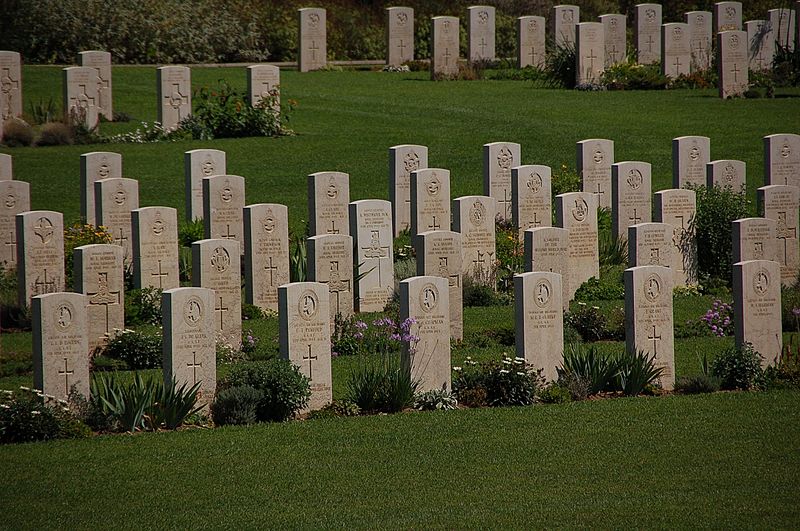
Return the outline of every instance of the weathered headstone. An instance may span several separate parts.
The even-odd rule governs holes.
[[[440,76],[452,76],[458,73],[459,45],[459,17],[445,16],[432,17],[431,58],[431,78],[435,79]]]
[[[680,283],[689,284],[695,283],[697,279],[697,260],[696,237],[693,220],[696,214],[696,194],[694,190],[680,189],[669,189],[654,193],[655,203],[655,221],[668,224],[672,227],[672,234],[671,241],[673,246],[672,261],[669,267],[676,272],[674,279],[676,284]]]
[[[203,215],[204,231],[206,238],[218,238],[239,241],[240,251],[244,250],[243,210],[245,205],[245,181],[243,177],[235,175],[217,175],[210,177],[206,177],[202,179],[203,193]]]
[[[800,187],[800,134],[772,134],[764,137],[765,185],[782,184]]]
[[[541,165],[526,165],[512,168],[512,218],[521,240],[525,230],[538,227],[548,227],[552,225],[551,167]]]
[[[23,307],[30,305],[32,296],[61,292],[65,288],[64,267],[64,237],[63,216],[60,212],[46,211],[28,211],[16,215],[15,222],[16,227],[18,302]]]
[[[0,51],[0,124],[11,118],[16,117],[21,115],[23,109],[22,96],[21,58],[19,52],[9,51]]]
[[[226,167],[226,152],[214,149],[197,149],[184,152],[185,195],[186,215],[187,222],[203,218],[203,193],[202,180],[207,177],[227,174]]]
[[[496,272],[496,240],[495,217],[497,203],[494,198],[486,196],[465,196],[453,200],[453,230],[460,233],[462,238],[462,271],[464,275],[471,277],[479,282],[494,287]]]
[[[685,21],[689,27],[691,53],[692,57],[691,72],[703,71],[711,67],[712,47],[712,13],[707,11],[690,11],[685,14]]]
[[[660,61],[661,57],[661,47],[660,30],[662,22],[662,7],[660,4],[648,3],[635,5],[634,41],[637,55],[637,62],[640,64],[651,64]]]
[[[199,383],[198,404],[210,404],[213,400],[216,389],[216,343],[214,323],[215,319],[215,296],[213,290],[197,287],[183,287],[164,291],[162,295],[162,323],[163,327],[162,364],[165,385],[172,386],[173,379],[179,387],[185,384],[188,389]]]
[[[706,185],[706,165],[710,160],[710,138],[703,136],[683,136],[672,139],[673,184],[673,188],[685,188],[689,185],[696,186]]]
[[[748,50],[748,66],[751,71],[758,71],[771,70],[773,58],[775,53],[775,34],[769,21],[765,20],[750,20],[745,23],[745,29],[747,34]]]
[[[726,1],[724,2],[718,2],[714,4],[714,25],[713,30],[715,34],[726,31],[738,31],[742,30],[742,2]]]
[[[80,155],[81,215],[88,224],[96,225],[95,198],[95,192],[94,183],[99,180],[113,178],[122,178],[122,157],[120,153],[106,152],[90,152]]]
[[[349,234],[350,223],[348,205],[350,201],[349,177],[347,173],[329,171],[310,174],[308,180],[309,236],[325,234]]]
[[[612,164],[612,234],[621,239],[627,239],[627,228],[631,225],[650,222],[652,206],[651,181],[651,164],[634,160]]]
[[[210,309],[214,316],[214,328],[219,339],[236,348],[240,346],[242,326],[241,321],[241,254],[238,241],[226,239],[204,239],[192,243],[192,283],[194,287],[208,288],[214,290],[214,302]]]
[[[604,68],[605,48],[605,41],[603,24],[599,22],[585,22],[577,24],[576,31],[576,84],[599,84]]]
[[[89,398],[90,379],[89,368],[86,296],[78,293],[58,292],[34,297],[31,302],[33,339],[33,387],[60,400],[66,400],[73,386],[84,398]]]
[[[300,72],[306,72],[327,67],[327,43],[326,20],[326,10],[321,8],[301,8],[299,12],[299,37],[298,66]]]
[[[280,70],[276,65],[259,64],[247,66],[247,91],[250,105],[254,107],[259,105],[265,99],[275,98],[270,107],[275,113],[280,113]]]
[[[673,389],[675,380],[673,308],[673,273],[670,269],[660,266],[640,266],[626,269],[624,273],[625,299],[626,350],[630,353],[638,353],[643,352],[654,360],[654,366],[664,368],[660,380],[661,387],[666,390]]]
[[[355,249],[354,254],[355,263],[359,265],[359,274],[363,276],[356,281],[356,305],[359,312],[378,312],[383,310],[393,295],[394,289],[393,241],[391,204],[384,200],[361,200],[350,203],[350,232],[353,236]]]
[[[307,238],[308,280],[327,285],[329,293],[330,321],[332,329],[337,313],[346,318],[354,314],[355,289],[353,275],[353,240],[351,236],[344,234],[325,234]]]
[[[11,155],[7,154],[0,154],[0,181],[9,180],[13,180],[13,159]]]
[[[4,264],[6,270],[15,268],[17,263],[16,215],[30,210],[30,186],[28,182],[11,180],[0,180],[0,239],[0,264]]]
[[[166,131],[175,129],[181,120],[188,117],[192,111],[192,105],[191,72],[189,67],[179,66],[164,66],[156,69],[156,73],[158,121]]]
[[[743,161],[735,160],[717,160],[706,163],[706,187],[717,186],[723,188],[728,188],[737,193],[743,193],[746,185],[746,165]]]
[[[523,359],[535,369],[544,369],[542,374],[547,381],[553,381],[558,379],[557,367],[563,366],[563,325],[562,276],[557,273],[536,271],[514,275],[516,356]]]
[[[642,223],[628,226],[628,267],[651,265],[657,265],[669,268],[673,263],[673,256],[676,252],[673,248],[673,228],[670,224],[654,222],[656,223]]]
[[[419,338],[415,345],[406,345],[403,354],[404,361],[403,366],[409,368],[412,380],[419,381],[418,392],[443,389],[449,391],[451,387],[451,361],[449,313],[449,297],[448,280],[434,276],[417,276],[400,281],[400,320],[412,318],[416,321],[410,328],[411,333]]]
[[[449,290],[449,296],[450,338],[459,341],[463,339],[463,315],[462,268],[462,239],[460,233],[446,230],[438,230],[419,233],[413,240],[417,262],[417,275],[437,276],[446,279]]]
[[[126,267],[130,265],[133,257],[131,229],[131,211],[139,207],[139,186],[137,180],[125,178],[110,178],[95,181],[95,218],[98,225],[103,226],[113,237],[113,242],[123,248],[123,254]]]
[[[614,162],[614,141],[605,139],[587,139],[576,143],[577,161],[577,172],[581,178],[583,192],[593,193],[596,197],[599,208],[611,208],[611,167]]]
[[[490,61],[495,59],[495,7],[489,6],[471,6],[467,8],[468,12],[468,57],[470,61]]]
[[[690,33],[688,24],[682,23],[669,23],[661,26],[662,69],[662,73],[668,77],[672,78],[676,78],[680,75],[686,75],[690,74],[691,54]]]
[[[502,220],[512,220],[511,179],[511,168],[521,165],[521,149],[519,144],[510,142],[494,142],[483,145],[483,185],[484,195],[495,198],[497,202],[497,213]]]
[[[567,276],[568,285],[567,300],[571,300],[579,287],[587,280],[593,277],[599,277],[599,253],[598,234],[597,199],[595,195],[589,192],[573,192],[556,195],[556,222],[558,227],[569,230],[568,250],[569,272]]]
[[[179,266],[179,252],[177,210],[171,207],[153,206],[131,210],[131,229],[133,241],[133,266],[134,288],[139,289],[150,287],[165,290],[180,287]]]
[[[556,47],[575,47],[576,24],[580,23],[580,10],[578,6],[572,5],[555,5],[551,10],[551,14],[549,22],[551,39]]]
[[[768,12],[768,18],[774,33],[774,43],[793,52],[795,48],[796,20],[797,15],[796,11],[787,7],[782,8],[770,9]]]
[[[754,350],[762,356],[762,366],[774,365],[781,354],[782,348],[780,267],[777,262],[765,260],[752,260],[733,263],[733,283],[734,335],[736,347],[741,348],[747,343],[751,344]]]
[[[733,263],[751,260],[769,260],[779,262],[777,231],[777,223],[774,219],[755,217],[738,219],[732,222],[732,235]]]
[[[329,321],[329,291],[325,285],[317,282],[294,282],[279,287],[279,340],[281,356],[297,366],[302,374],[310,379],[311,395],[308,407],[305,411],[320,409],[332,401],[331,344],[331,335]]]
[[[604,28],[604,42],[605,56],[604,67],[608,67],[625,61],[627,57],[626,16],[619,14],[605,14],[598,17]]]
[[[387,65],[398,66],[406,62],[414,60],[414,12],[413,8],[407,7],[388,7],[386,10],[386,35]]]
[[[531,66],[541,69],[545,64],[546,55],[545,42],[546,44],[545,18],[540,16],[525,16],[517,18],[517,42],[518,64],[520,68]]]
[[[448,230],[450,226],[451,211],[450,204],[450,174],[449,170],[438,168],[426,168],[410,172],[411,203],[411,236],[431,230]]]
[[[279,204],[256,204],[244,207],[245,275],[245,301],[262,309],[274,312],[278,312],[278,287],[290,281],[288,215],[287,206]]]
[[[525,272],[545,272],[558,273],[561,277],[562,295],[561,297],[565,311],[568,309],[570,298],[568,277],[571,267],[569,257],[569,230],[558,227],[542,227],[526,230],[524,234],[524,266]]]
[[[113,121],[112,75],[111,60],[111,56],[110,52],[102,51],[83,51],[78,54],[78,61],[81,67],[90,67],[97,70],[98,100],[98,110],[99,114],[109,121]]]
[[[120,246],[109,244],[91,244],[74,248],[74,290],[87,296],[88,327],[88,353],[105,344],[115,329],[124,330],[124,276],[123,251]]]
[[[63,100],[64,118],[72,123],[80,123],[91,129],[97,126],[99,122],[99,99],[97,70],[90,67],[69,67],[63,69]]]
[[[800,270],[800,241],[798,233],[800,229],[800,188],[788,185],[769,185],[757,189],[758,201],[763,217],[776,220],[776,235],[778,246],[777,255],[780,266],[781,283],[785,286],[793,286],[798,279],[798,274]]]
[[[719,79],[718,85],[719,89],[719,97],[724,99],[729,97],[742,96],[748,88],[748,68],[749,58],[748,54],[747,33],[743,31],[725,31],[717,35],[717,67]]]
[[[411,228],[411,193],[410,176],[411,172],[428,167],[428,147],[419,145],[398,145],[389,148],[389,195],[392,205],[394,232],[395,238],[403,231]]]

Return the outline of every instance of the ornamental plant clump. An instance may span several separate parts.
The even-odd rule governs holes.
[[[705,314],[699,318],[701,323],[705,324],[709,331],[714,335],[718,337],[728,337],[733,335],[734,331],[733,314],[734,310],[732,305],[717,299],[712,304]]]
[[[76,417],[71,410],[68,402],[26,387],[20,387],[18,391],[0,390],[0,444],[48,440],[62,438],[79,438],[91,435],[91,430]]]
[[[535,403],[537,388],[544,386],[544,380],[540,371],[535,370],[525,362],[523,358],[512,358],[504,356],[499,360],[494,360],[478,363],[467,357],[463,367],[453,367],[454,375],[452,385],[453,393],[462,404],[469,406],[477,407],[488,406],[492,407],[529,405]]]
[[[710,370],[712,375],[720,379],[722,389],[731,390],[748,390],[756,388],[763,374],[761,364],[762,356],[754,350],[751,344],[747,343],[741,348],[731,347],[720,352],[710,364]]]
[[[245,362],[234,365],[229,373],[219,384],[219,392],[234,387],[249,386],[261,393],[256,412],[257,420],[262,422],[275,421],[284,421],[293,417],[298,411],[307,406],[311,395],[309,378],[302,374],[298,368],[285,359],[272,359],[267,361]]]

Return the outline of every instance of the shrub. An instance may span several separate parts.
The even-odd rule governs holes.
[[[577,192],[581,190],[581,178],[576,171],[571,170],[566,164],[561,164],[561,167],[552,172],[551,181],[551,191],[553,204],[555,204],[555,196],[566,193],[573,192]]]
[[[563,382],[555,381],[549,383],[542,388],[538,390],[537,395],[538,401],[542,403],[565,403],[573,400],[572,393],[567,385],[566,386]]]
[[[135,129],[135,130],[106,137],[100,137],[95,135],[93,138],[95,142],[124,143],[130,143],[139,144],[159,142],[171,142],[179,140],[192,138],[189,130],[181,127],[166,129],[158,122],[141,122],[140,126]],[[77,143],[89,143],[89,141],[83,141]]]
[[[795,347],[791,341],[789,344],[784,345],[782,352],[775,365],[767,367],[765,371],[765,379],[768,386],[774,388],[785,388],[796,389],[800,388],[800,347]]]
[[[261,308],[255,305],[244,302],[242,303],[241,312],[242,320],[249,320],[260,319],[264,317],[264,313]]]
[[[498,293],[493,286],[486,283],[469,275],[462,275],[463,303],[464,306],[501,306],[509,304],[511,299],[509,294],[502,293]]]
[[[29,146],[33,143],[34,137],[34,132],[32,127],[24,121],[18,118],[10,118],[3,125],[3,133],[0,137],[5,145],[9,147],[24,147]]]
[[[457,409],[458,405],[458,401],[453,394],[444,389],[433,389],[419,394],[415,397],[414,404],[414,409],[421,411],[432,411],[439,410],[444,411]]]
[[[78,438],[90,436],[92,431],[71,412],[66,401],[62,400],[57,400],[36,390],[32,390],[21,386],[19,391],[0,391],[0,444],[48,440],[62,438]]]
[[[64,234],[65,260],[65,275],[66,289],[70,290],[74,288],[74,281],[73,277],[74,269],[74,249],[80,246],[92,244],[108,244],[113,243],[113,235],[107,231],[104,227],[91,225],[77,221],[65,228]]]
[[[573,44],[558,45],[555,50],[547,56],[545,70],[553,86],[561,86],[568,89],[574,88],[576,83],[576,51]]]
[[[39,136],[36,142],[36,146],[48,146],[71,145],[74,143],[74,131],[70,126],[62,122],[47,122],[41,127]]]
[[[390,413],[400,411],[414,404],[414,398],[419,382],[411,377],[410,367],[403,363],[399,353],[386,351],[375,354],[362,354],[356,366],[352,371],[346,385],[346,393],[347,399],[357,405],[363,412],[383,412]]]
[[[601,83],[609,90],[656,90],[665,89],[669,83],[669,78],[662,74],[660,63],[644,65],[631,62],[620,62],[606,68],[601,76]]]
[[[540,371],[536,371],[521,358],[513,359],[505,356],[500,360],[492,360],[480,363],[475,362],[468,358],[465,363],[464,367],[454,367],[455,376],[452,385],[454,394],[460,402],[466,405],[478,406],[486,404],[493,407],[530,405],[534,403],[537,389],[544,384]]]
[[[284,421],[290,419],[301,409],[307,406],[311,395],[309,378],[300,373],[299,369],[287,360],[281,359],[241,363],[233,366],[230,372],[221,382],[220,390],[241,386],[249,386],[261,392],[263,396],[258,405],[257,412],[258,421]]]
[[[131,326],[135,326],[144,324],[159,325],[162,323],[162,312],[161,303],[163,290],[152,287],[148,287],[141,289],[134,289],[127,292],[125,299],[125,322]]]
[[[710,366],[711,374],[720,379],[721,389],[732,390],[738,389],[747,390],[755,388],[758,380],[762,374],[761,362],[762,356],[753,350],[752,346],[748,343],[741,348],[731,347],[724,350],[712,361]]]
[[[592,277],[581,285],[575,293],[574,300],[583,302],[605,300],[619,300],[624,299],[624,268],[620,266],[605,268],[601,272],[600,278]]]
[[[106,345],[99,350],[98,354],[113,359],[123,361],[129,369],[135,370],[155,368],[160,368],[162,364],[162,335],[158,333],[147,333],[129,329],[115,331],[109,339]]]
[[[258,419],[257,413],[259,405],[263,398],[263,393],[248,385],[230,387],[220,391],[216,397],[210,408],[213,421],[218,425],[243,425],[256,423]]]
[[[587,348],[579,344],[571,344],[564,351],[562,367],[558,368],[559,380],[567,382],[571,380],[582,379],[588,383],[589,393],[593,395],[608,390],[614,390],[615,378],[618,371],[618,365],[615,359],[600,354],[595,347]]]
[[[33,101],[29,102],[29,114],[31,118],[31,123],[36,124],[46,124],[54,122],[58,122],[63,118],[63,114],[56,102],[51,96],[46,102],[41,99],[35,102]]]
[[[334,401],[318,410],[310,412],[307,418],[310,420],[313,419],[319,419],[341,417],[346,417],[357,416],[361,414],[361,410],[358,405],[347,400],[341,401]]]
[[[642,351],[634,353],[623,352],[616,360],[617,367],[616,386],[626,396],[637,396],[642,393],[650,386],[657,385],[664,371],[664,367],[655,367],[655,356],[650,356]]]
[[[519,234],[511,220],[498,220],[496,224],[496,240],[495,244],[498,267],[497,265],[496,283],[499,290],[509,294],[513,293],[513,275],[524,272],[524,242],[519,239]]]
[[[674,389],[677,392],[687,394],[696,394],[717,392],[720,388],[720,380],[716,377],[704,374],[699,375],[683,376],[677,378]]]
[[[276,342],[271,343],[255,335],[251,330],[243,330],[242,337],[242,344],[241,351],[245,358],[251,361],[263,361],[277,357]]]
[[[592,381],[589,377],[570,372],[563,372],[559,371],[559,376],[557,382],[558,386],[563,387],[569,394],[571,399],[575,401],[579,401],[587,399],[590,396],[592,388]]]
[[[603,340],[623,340],[625,335],[624,309],[617,307],[607,312],[601,311],[598,306],[589,306],[580,302],[576,307],[565,315],[565,323],[577,331],[585,343]]]
[[[183,247],[191,248],[192,243],[204,239],[205,237],[203,220],[201,218],[197,218],[191,221],[182,221],[179,225],[178,238],[180,246]]]

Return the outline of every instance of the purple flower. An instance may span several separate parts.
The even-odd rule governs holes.
[[[800,317],[800,307],[796,307],[792,309],[793,316],[794,315]]]
[[[354,338],[357,339],[363,339],[364,336],[363,333],[359,332],[357,332],[354,334]]]
[[[396,333],[392,333],[390,336],[390,339],[395,341],[399,341],[401,340],[401,336],[400,335]]]
[[[368,325],[364,322],[359,320],[355,324],[356,329],[365,330],[368,328]]]
[[[718,328],[716,325],[713,325],[712,324],[711,329],[713,332],[717,332]]]

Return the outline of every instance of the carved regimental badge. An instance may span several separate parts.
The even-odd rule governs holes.
[[[298,303],[298,313],[304,320],[308,321],[312,320],[318,311],[318,300],[316,294],[310,290],[306,290],[301,296]]]
[[[426,284],[421,291],[419,297],[420,306],[424,312],[428,313],[435,309],[438,304],[439,296],[439,292],[434,284]]]
[[[58,329],[63,331],[69,328],[72,324],[74,312],[74,308],[72,304],[68,302],[65,302],[58,306],[55,311],[55,318],[54,320]]]
[[[204,308],[202,300],[196,296],[191,296],[186,302],[183,309],[183,314],[184,320],[190,327],[196,327],[201,323],[204,313]]]

